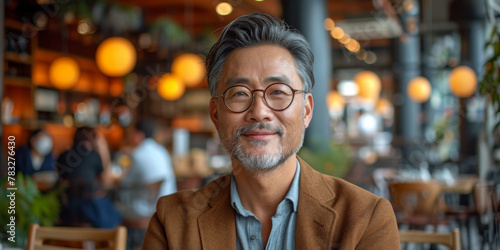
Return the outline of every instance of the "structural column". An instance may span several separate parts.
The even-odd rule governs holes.
[[[419,163],[411,154],[411,146],[421,138],[422,134],[420,123],[420,116],[421,108],[420,104],[415,102],[410,99],[407,93],[408,82],[413,78],[421,75],[420,65],[421,61],[420,54],[420,36],[416,35],[407,35],[396,39],[397,49],[396,53],[398,65],[397,70],[395,71],[398,77],[400,94],[401,94],[401,105],[398,107],[396,133],[403,145],[403,158],[404,162],[414,166]]]
[[[330,121],[326,101],[327,94],[330,89],[330,82],[332,69],[331,56],[331,46],[329,40],[328,33],[324,28],[324,21],[326,17],[326,0],[282,0],[283,12],[283,16],[286,22],[301,32],[309,42],[315,58],[314,67],[315,85],[313,89],[314,103],[314,114],[310,126],[306,131],[305,146],[317,151],[328,149],[331,136],[329,126]]]

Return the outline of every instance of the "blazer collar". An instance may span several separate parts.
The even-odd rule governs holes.
[[[230,175],[227,175],[209,184],[209,186],[202,189],[213,193],[212,197],[208,201],[209,209],[198,217],[198,224],[202,247],[204,249],[236,249],[236,232],[234,211],[230,204]]]
[[[301,167],[299,197],[296,230],[296,249],[327,249],[336,247],[329,245],[333,236],[332,232],[337,218],[337,214],[335,210],[330,207],[335,197],[334,192],[325,181],[322,175],[314,170],[305,162],[298,157]],[[213,182],[203,189],[213,193],[212,197],[208,200],[209,209],[198,217],[198,225],[203,249],[236,249],[236,237],[235,216],[234,211],[231,205],[230,190],[230,175],[227,175]]]
[[[320,173],[315,171],[305,162],[299,158],[301,169],[299,195],[296,230],[296,249],[325,249],[336,248],[336,246],[331,246],[333,231],[338,216],[336,211],[330,207],[335,197],[335,193],[325,181]]]

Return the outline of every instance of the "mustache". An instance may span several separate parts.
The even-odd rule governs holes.
[[[247,125],[246,125],[239,128],[238,129],[236,133],[236,138],[238,138],[242,135],[250,131],[255,130],[264,130],[274,132],[281,136],[283,135],[283,130],[282,128],[278,126],[274,126],[270,124],[266,123],[255,123]]]

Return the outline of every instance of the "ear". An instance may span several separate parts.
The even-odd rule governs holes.
[[[306,95],[304,109],[304,128],[308,128],[309,125],[313,115],[313,111],[314,105],[313,97],[311,93],[307,93]]]
[[[218,107],[217,103],[218,101],[217,99],[219,98],[211,98],[209,106],[209,109],[210,117],[216,128],[217,128],[218,122]]]

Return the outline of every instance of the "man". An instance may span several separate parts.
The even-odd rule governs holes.
[[[390,202],[340,179],[318,173],[296,155],[302,145],[305,130],[311,121],[313,110],[313,98],[310,92],[314,82],[312,70],[313,55],[304,37],[292,30],[283,22],[266,14],[256,13],[237,18],[224,29],[218,41],[212,48],[207,57],[207,66],[209,89],[213,97],[210,102],[210,115],[218,131],[222,143],[231,155],[233,173],[215,180],[197,191],[182,192],[160,199],[157,205],[157,211],[151,220],[143,245],[143,249],[394,249],[400,248],[397,224]]]
[[[135,130],[132,139],[137,146],[132,153],[132,165],[126,176],[121,183],[125,190],[132,191],[127,194],[134,197],[126,200],[133,204],[118,204],[125,218],[129,220],[134,220],[146,217],[150,217],[155,211],[154,202],[157,197],[151,197],[151,195],[165,196],[176,192],[177,188],[176,179],[169,154],[165,147],[155,141],[154,136],[158,128],[153,120],[145,119],[136,123]],[[153,194],[151,189],[156,189],[157,194]],[[152,202],[150,198],[154,198]]]

